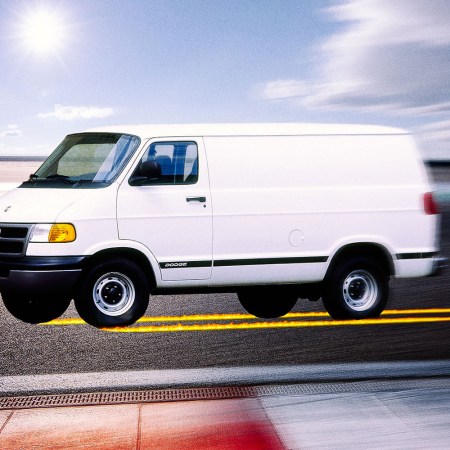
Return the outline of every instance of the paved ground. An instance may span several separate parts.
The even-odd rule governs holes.
[[[435,379],[310,385],[289,385],[254,388],[255,396],[244,398],[145,403],[139,402],[112,405],[80,406],[0,410],[0,446],[3,450],[16,449],[69,449],[73,448],[122,449],[327,449],[369,448],[376,449],[450,449],[450,378]]]

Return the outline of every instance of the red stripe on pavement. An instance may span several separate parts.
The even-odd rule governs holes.
[[[150,448],[156,448],[169,450],[213,449],[219,450],[232,449],[259,450],[281,450],[285,448],[282,444],[272,423],[268,420],[262,407],[257,399],[234,399],[236,400],[196,401],[150,405],[143,405],[141,410],[140,443],[141,449]]]

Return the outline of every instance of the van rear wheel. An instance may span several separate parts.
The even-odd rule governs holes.
[[[386,306],[389,294],[389,277],[385,271],[375,262],[367,258],[360,257],[343,262],[337,265],[326,281],[324,286],[322,298],[324,306],[328,313],[335,319],[359,319],[379,317]]]
[[[260,318],[277,318],[285,315],[290,312],[297,302],[298,295],[289,291],[279,288],[267,286],[244,288],[238,292],[238,297],[241,304],[248,313]]]
[[[91,325],[98,327],[127,326],[135,322],[144,314],[149,302],[149,284],[143,272],[136,263],[122,258],[115,258],[111,260],[102,262],[95,266],[85,275],[81,281],[79,289],[75,297],[75,306],[81,318]]]
[[[6,308],[14,317],[26,323],[35,324],[48,322],[61,316],[66,311],[70,304],[71,299],[63,296],[51,295],[39,295],[10,293],[5,292],[1,295]]]

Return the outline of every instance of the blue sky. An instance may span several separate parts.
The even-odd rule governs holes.
[[[446,0],[383,0],[302,1],[278,0],[265,1],[209,0],[73,0],[0,0],[0,155],[19,155],[48,154],[66,134],[101,125],[128,123],[250,122],[326,122],[383,124],[407,128],[416,134],[425,157],[450,158],[450,2]]]

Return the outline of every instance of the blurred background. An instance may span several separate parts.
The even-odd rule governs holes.
[[[173,0],[169,2],[161,0],[0,0],[0,156],[47,156],[66,134],[105,124],[134,123],[252,122],[328,122],[381,124],[405,128],[416,134],[424,159],[450,160],[450,3],[445,0],[385,0],[309,1]]]

